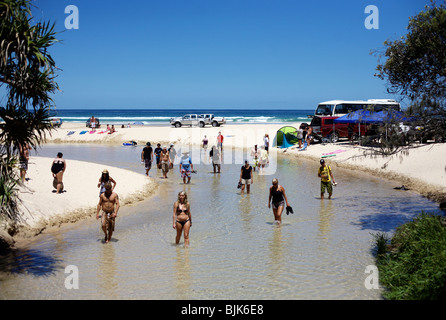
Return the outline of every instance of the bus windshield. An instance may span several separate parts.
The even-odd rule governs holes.
[[[315,115],[324,116],[328,116],[332,114],[333,109],[334,105],[320,104],[317,108],[315,114]]]

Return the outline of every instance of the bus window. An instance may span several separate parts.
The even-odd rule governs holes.
[[[334,105],[318,105],[317,109],[316,110],[315,115],[328,116],[332,114],[333,106]]]

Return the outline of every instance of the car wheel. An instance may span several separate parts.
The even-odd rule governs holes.
[[[214,121],[212,124],[213,127],[218,127],[218,122]]]
[[[204,122],[200,122],[199,125],[200,129],[201,128],[205,127],[205,123]]]
[[[177,122],[176,121],[175,126],[176,128],[180,128],[181,127],[181,123]]]
[[[333,132],[329,137],[329,140],[333,143],[335,143],[339,141],[339,136],[337,132]]]

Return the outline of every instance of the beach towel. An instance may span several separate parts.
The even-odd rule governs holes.
[[[87,133],[89,131],[82,131],[78,134],[82,135]]]
[[[75,133],[75,131],[70,131],[67,133],[67,135],[71,135]]]
[[[329,153],[325,153],[321,154],[324,156],[325,155],[331,155],[341,153],[346,151],[347,150],[342,150],[340,149]]]

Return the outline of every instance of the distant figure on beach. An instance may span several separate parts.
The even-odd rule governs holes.
[[[149,172],[151,168],[153,160],[153,150],[151,146],[150,142],[147,142],[141,153],[141,162],[143,162],[145,166],[146,174],[148,176],[149,176]]]
[[[206,153],[208,145],[208,140],[206,135],[205,135],[203,140],[202,141],[203,145],[203,149],[204,149]]]
[[[119,198],[117,194],[112,191],[112,186],[110,182],[105,183],[105,192],[100,195],[99,202],[97,206],[97,210],[96,219],[99,219],[99,214],[102,209],[103,213],[101,219],[102,229],[105,235],[104,243],[108,243],[111,239],[115,226],[115,220],[120,206],[119,202]]]
[[[191,174],[193,170],[193,167],[192,160],[189,155],[187,151],[182,153],[184,154],[183,155],[180,160],[179,170],[184,184],[186,184],[186,179],[187,177],[187,182],[189,185],[191,178]]]
[[[156,148],[155,148],[154,152],[156,159],[156,164],[158,169],[161,169],[160,155],[162,150],[161,145],[162,144],[158,143]]]
[[[328,199],[331,199],[332,193],[332,189],[333,184],[336,185],[336,182],[334,181],[334,177],[331,169],[330,166],[326,165],[324,159],[321,159],[320,162],[321,166],[318,171],[318,175],[321,179],[321,199],[325,199],[324,198],[325,191],[326,189],[329,195]]]
[[[307,146],[307,147],[310,146],[311,141],[313,138],[313,129],[310,125],[307,130],[306,138]]]
[[[264,149],[265,149],[268,154],[269,152],[269,135],[267,134],[265,134],[264,139]]]
[[[253,149],[251,151],[251,156],[253,160],[253,169],[254,171],[257,169],[255,168],[259,166],[259,160],[260,150],[258,150],[257,145],[254,145]]]
[[[302,123],[297,131],[298,147],[300,150],[302,147],[302,141],[304,137],[304,131],[303,133],[304,129],[303,131],[304,126]]]
[[[169,170],[171,163],[171,161],[169,153],[166,146],[164,146],[160,154],[161,169],[162,169],[163,176],[166,180],[167,177],[167,174]]]
[[[57,155],[56,159],[54,159],[51,167],[51,171],[56,185],[56,193],[59,194],[63,192],[63,175],[66,169],[66,162],[63,158],[63,155],[60,151]]]
[[[116,186],[116,182],[113,178],[109,176],[109,173],[107,169],[104,169],[102,172],[100,179],[99,179],[97,187],[101,189],[100,190],[99,196],[103,193],[105,192],[105,184],[108,182],[112,183],[112,187],[111,191],[113,191]]]
[[[248,195],[250,192],[250,186],[253,182],[252,172],[253,170],[251,166],[248,162],[249,161],[245,160],[245,164],[241,167],[240,180],[239,180],[241,184],[241,193],[243,196],[245,187],[246,187]]]
[[[174,163],[176,159],[177,153],[176,148],[175,150],[174,144],[171,144],[168,150],[170,158],[170,169],[173,169]]]
[[[90,119],[90,126],[93,132],[94,130],[95,132],[96,124],[96,120],[94,116],[93,115]]]
[[[264,169],[267,164],[269,164],[269,158],[268,153],[264,146],[262,146],[260,152],[260,162],[259,160],[260,167],[259,172],[263,172]]]
[[[217,147],[220,148],[221,152],[223,148],[223,142],[224,138],[222,134],[220,133],[222,132],[219,132],[217,138]]]
[[[173,207],[173,227],[177,232],[175,244],[179,244],[180,238],[181,240],[181,235],[184,230],[184,246],[187,247],[189,246],[189,232],[192,225],[192,221],[191,214],[190,205],[187,198],[187,194],[183,191],[178,194],[178,198]]]
[[[278,183],[278,179],[274,178],[272,181],[272,185],[270,188],[269,193],[268,204],[268,208],[271,208],[272,203],[272,207],[275,221],[280,225],[282,221],[281,217],[286,204],[287,208],[289,206],[285,191],[285,189]]]
[[[108,133],[109,134],[114,134],[112,133],[116,132],[114,125],[112,125]]]
[[[213,168],[214,174],[218,171],[219,174],[221,171],[221,154],[219,149],[214,145],[213,145],[209,153],[209,156],[212,161]]]
[[[26,173],[28,169],[29,155],[29,150],[32,148],[27,144],[23,145],[25,146],[20,145],[19,148],[19,154],[20,152],[19,158],[19,162],[20,174],[22,182],[25,182],[26,180]]]

